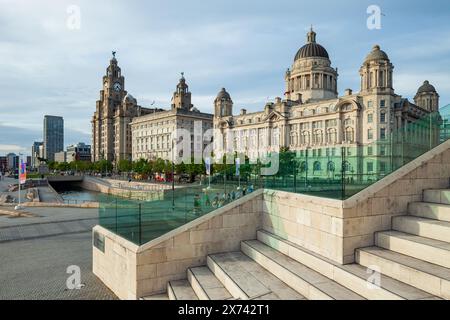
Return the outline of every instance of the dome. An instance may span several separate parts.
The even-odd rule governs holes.
[[[126,103],[136,103],[137,101],[131,94],[127,93],[128,94],[124,97],[123,101]]]
[[[429,81],[424,81],[423,85],[418,89],[417,94],[423,93],[436,92],[436,90],[434,86],[429,83]]]
[[[299,59],[306,58],[317,57],[329,59],[329,55],[326,49],[322,46],[320,44],[316,43],[316,33],[311,29],[309,33],[307,35],[307,44],[300,48],[297,53],[295,57],[295,61]]]
[[[389,58],[387,54],[382,50],[381,49],[379,45],[375,45],[372,50],[367,57],[366,56],[365,62],[368,62],[378,60],[389,60]]]
[[[230,94],[227,92],[225,88],[222,88],[220,92],[218,94],[216,99],[220,100],[224,99],[227,100],[231,100]]]

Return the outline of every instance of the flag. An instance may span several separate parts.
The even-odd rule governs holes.
[[[19,182],[20,184],[24,184],[26,181],[26,162],[25,164],[21,158],[20,164],[19,175]]]
[[[211,174],[211,160],[209,157],[205,159],[206,174],[209,175]]]
[[[236,164],[236,176],[240,176],[240,158],[236,158],[235,160]]]

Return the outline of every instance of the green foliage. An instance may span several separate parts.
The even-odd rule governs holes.
[[[54,161],[50,161],[49,160],[48,165],[49,170],[56,170],[57,164],[58,163]]]
[[[70,170],[70,166],[67,162],[63,162],[61,163],[57,163],[55,169],[56,167],[56,170],[62,171],[66,171]]]
[[[148,160],[144,159],[140,159],[132,164],[132,168],[135,173],[142,174],[147,174],[151,173],[151,164],[150,166]]]
[[[127,160],[120,160],[117,165],[117,170],[120,172],[130,172],[133,168],[133,163],[131,161]]]
[[[111,162],[106,160],[101,160],[93,164],[93,169],[98,172],[108,172],[112,170],[113,168],[113,166]]]
[[[74,161],[70,163],[70,170],[71,170],[79,172],[84,172],[88,171],[92,169],[92,165],[90,162],[82,161]]]
[[[279,158],[279,170],[277,175],[280,176],[290,175],[294,173],[295,168],[297,167],[297,163],[295,162],[296,156],[295,152],[292,152],[287,148],[284,147],[280,149]]]

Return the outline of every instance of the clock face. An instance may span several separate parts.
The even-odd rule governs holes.
[[[109,88],[108,87],[108,82],[105,81],[104,86],[105,89]]]
[[[113,89],[117,92],[121,90],[121,84],[119,82],[115,82],[117,83],[114,83]]]

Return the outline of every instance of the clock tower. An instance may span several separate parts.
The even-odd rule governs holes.
[[[118,65],[117,59],[115,57],[116,52],[113,52],[113,56],[108,67],[107,66],[106,74],[103,78],[103,88],[104,94],[106,99],[110,98],[117,101],[122,101],[126,94],[126,91],[124,90],[125,82],[124,78],[121,73],[121,69]]]
[[[125,90],[125,80],[115,56],[117,52],[113,52],[108,66],[102,80],[102,86],[99,99],[96,104],[96,109],[92,121],[92,161],[108,160],[114,164],[123,159],[131,159],[131,132],[130,123],[134,117],[140,116],[144,109],[137,105],[137,101],[129,94]]]

